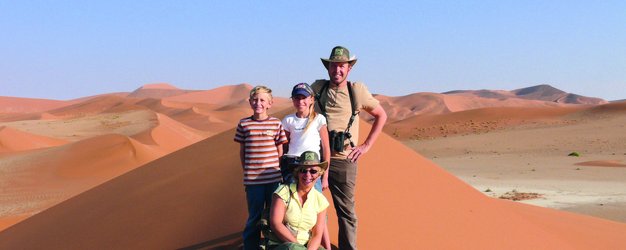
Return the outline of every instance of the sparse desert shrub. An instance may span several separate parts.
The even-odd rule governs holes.
[[[572,153],[568,154],[568,156],[576,157],[580,157],[580,154],[577,152],[570,152]]]

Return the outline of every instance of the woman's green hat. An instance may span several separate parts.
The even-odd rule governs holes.
[[[295,162],[290,165],[295,169],[302,167],[306,167],[317,166],[321,168],[321,169],[325,171],[328,167],[327,161],[321,162],[319,157],[317,153],[313,151],[304,151],[298,158]]]

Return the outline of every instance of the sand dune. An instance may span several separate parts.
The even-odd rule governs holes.
[[[0,158],[0,163],[3,173],[0,177],[0,188],[2,192],[0,196],[0,230],[82,192],[130,170],[160,156],[157,152],[125,136],[119,135],[104,135],[57,147],[36,150],[20,154],[14,154]]]
[[[145,109],[134,104],[138,100],[112,95],[104,95],[102,96],[94,97],[78,103],[60,108],[48,111],[52,115],[62,118],[71,118],[84,116],[104,113],[107,112],[123,112],[131,110]]]
[[[189,145],[206,138],[205,133],[186,126],[162,114],[157,114],[158,126],[133,136],[131,137],[142,143],[148,145],[156,145],[165,154]]]
[[[172,85],[165,83],[160,83],[158,84],[146,84],[130,93],[127,97],[140,98],[163,98],[167,97],[180,95],[185,94],[192,91],[187,90],[183,90],[176,87]]]
[[[249,91],[254,87],[248,84],[243,83],[236,85],[229,85],[223,86],[209,90],[199,91],[171,97],[165,98],[166,100],[171,101],[185,102],[204,103],[212,104],[227,105],[237,101],[247,99],[249,95]]]
[[[128,248],[158,248],[173,249],[213,240],[237,238],[246,213],[240,167],[232,157],[238,147],[232,140],[232,131],[213,137],[171,154],[64,202],[0,233],[0,248],[19,246],[23,248],[37,247],[56,248],[74,248],[78,247],[111,249]],[[63,230],[48,230],[33,234],[20,231],[29,228],[63,228]],[[67,238],[63,240],[55,237],[62,235]],[[26,239],[37,239],[37,243]]]
[[[514,95],[510,93],[483,90],[475,92],[449,92],[448,94],[426,93],[417,93],[399,97],[392,97],[377,95],[376,97],[388,114],[390,122],[404,120],[419,115],[435,115],[476,109],[496,107],[527,107],[531,108],[548,107],[560,107],[575,106],[577,105],[566,104],[548,101],[518,98]]]
[[[0,230],[50,207],[55,204],[100,184],[107,180],[131,170],[136,167],[205,138],[205,133],[188,127],[163,115],[147,110],[141,110],[117,114],[105,114],[68,120],[37,123],[41,128],[47,128],[49,134],[62,135],[69,132],[82,134],[79,141],[64,146],[53,147],[67,142],[63,140],[32,135],[11,128],[1,127],[0,132],[0,152],[7,151],[12,154],[5,154],[0,160],[0,167],[4,174],[0,179],[3,184],[0,199]],[[21,150],[32,149],[42,147],[52,147],[47,149],[24,152],[15,152]],[[126,134],[107,134],[115,131]],[[33,124],[29,129],[38,129]],[[113,123],[102,123],[105,121],[116,121]],[[127,137],[132,135],[132,139]]]
[[[246,214],[237,143],[232,142],[234,126],[239,119],[250,114],[247,98],[252,86],[245,84],[227,86],[205,91],[181,90],[169,84],[148,84],[131,93],[114,93],[72,100],[52,109],[28,108],[21,113],[0,113],[0,151],[5,150],[0,159],[0,249],[31,248],[61,249],[74,248],[197,248],[234,247],[242,241],[240,235]],[[358,185],[359,243],[362,249],[398,249],[403,248],[434,249],[591,249],[618,249],[626,247],[621,237],[626,234],[626,224],[490,198],[391,138],[406,139],[468,136],[483,141],[501,131],[520,128],[517,141],[496,139],[488,143],[508,150],[516,143],[538,152],[559,150],[571,140],[592,147],[581,152],[596,158],[567,160],[582,165],[579,169],[600,169],[621,170],[625,163],[611,151],[620,142],[608,138],[613,131],[621,131],[618,122],[626,108],[626,102],[615,102],[603,105],[567,105],[597,101],[544,86],[535,86],[513,91],[459,91],[443,94],[419,93],[398,97],[376,96],[387,111],[391,121],[385,129],[390,136],[384,135],[360,164]],[[576,136],[558,141],[529,144],[522,141],[532,137],[534,131],[551,134],[563,127]],[[280,117],[293,112],[289,98],[276,97],[271,115]],[[467,144],[445,143],[437,154],[448,150],[467,155]],[[337,223],[332,212],[329,219],[332,239],[336,244]],[[591,134],[595,125],[607,133]],[[481,153],[472,152],[471,157],[483,157]]]
[[[608,102],[599,98],[588,97],[575,94],[567,93],[561,90],[555,88],[549,85],[544,84],[510,91],[520,98],[529,99],[551,101],[559,103],[584,104],[604,104]]]
[[[422,114],[438,114],[451,112],[444,103],[443,99],[443,95],[434,93],[417,93],[399,97],[392,97],[381,95],[376,95],[375,98],[379,100],[382,106],[387,113],[390,122],[401,120],[403,120],[409,117]]]
[[[5,152],[11,152],[28,150],[41,148],[50,147],[61,145],[67,143],[66,140],[59,139],[38,135],[25,132],[19,130],[4,126],[0,126],[0,153]]]
[[[400,139],[421,139],[437,137],[442,137],[454,135],[462,135],[488,132],[521,125],[534,126],[549,124],[566,124],[572,122],[566,119],[561,118],[567,115],[578,112],[586,107],[575,107],[555,107],[547,108],[525,107],[498,107],[475,109],[451,113],[436,115],[426,115],[416,116],[386,125],[384,129],[388,134]]]
[[[20,130],[29,133],[70,141],[77,141],[96,136],[114,133],[124,135],[131,136],[149,129],[157,125],[157,117],[155,113],[149,110],[132,110],[127,112],[98,114],[85,116],[74,115],[69,111],[66,112],[66,116],[78,118],[54,119],[50,120],[44,119],[23,120],[10,122],[0,122],[0,126],[5,126]]]
[[[79,195],[28,219],[0,233],[0,248],[46,248],[50,249],[85,248],[178,248],[191,246],[208,248],[237,243],[246,214],[237,143],[232,142],[233,129],[173,153]],[[359,214],[359,243],[362,249],[400,249],[406,247],[425,249],[591,249],[617,249],[626,247],[622,237],[626,232],[626,225],[600,219],[526,205],[487,197],[386,135],[382,135],[377,144],[360,164],[357,210]],[[336,236],[336,224],[331,216],[331,234]]]
[[[567,104],[589,104],[594,105],[607,103],[608,102],[600,98],[589,97],[565,92],[547,84],[538,85],[509,91],[501,90],[459,90],[446,92],[443,94],[449,94],[482,97],[480,98],[497,99],[517,98],[521,99],[543,101]]]
[[[8,97],[4,96],[0,96],[0,113],[29,113],[40,112],[61,107],[72,104],[72,102],[55,100],[42,99],[28,98]]]

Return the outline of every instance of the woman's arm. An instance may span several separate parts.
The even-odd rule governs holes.
[[[273,194],[273,198],[272,204],[270,210],[270,226],[272,230],[277,237],[284,242],[297,242],[297,239],[293,236],[289,230],[283,223],[284,218],[286,209],[287,209],[284,202],[277,194]]]
[[[319,132],[321,140],[322,151],[323,155],[323,159],[328,162],[328,167],[323,176],[322,177],[322,189],[324,190],[328,189],[329,183],[328,185],[328,181],[330,166],[330,157],[331,155],[329,143],[329,137],[327,127],[326,125],[322,125],[319,130]]]
[[[316,250],[320,247],[323,234],[325,226],[326,220],[326,209],[323,210],[323,211],[317,214],[317,221],[315,225],[312,230],[312,235],[307,244],[307,249],[312,250]]]

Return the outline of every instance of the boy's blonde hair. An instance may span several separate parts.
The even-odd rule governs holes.
[[[270,99],[270,101],[273,99],[272,94],[272,90],[268,87],[261,85],[257,85],[259,86],[255,86],[250,92],[249,97],[251,99],[256,95],[260,93],[266,93],[269,95]]]

